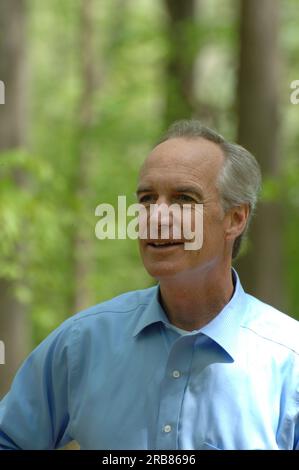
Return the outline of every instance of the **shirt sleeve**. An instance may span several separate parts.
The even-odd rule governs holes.
[[[72,440],[69,430],[69,397],[70,353],[69,349],[71,329],[66,326],[71,324],[67,321],[45,339],[27,358],[17,373],[10,390],[0,403],[0,450],[9,449],[54,449],[62,446]]]

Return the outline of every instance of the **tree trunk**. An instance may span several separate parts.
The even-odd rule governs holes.
[[[93,243],[91,239],[91,231],[88,223],[91,197],[90,190],[90,172],[94,164],[94,151],[92,143],[91,134],[94,119],[93,104],[94,96],[99,80],[98,68],[95,65],[99,60],[95,53],[94,46],[94,24],[93,20],[94,4],[94,0],[81,0],[80,52],[79,59],[81,66],[82,92],[78,112],[78,147],[77,170],[75,186],[76,186],[76,196],[79,206],[78,210],[79,214],[79,223],[74,238],[74,300],[73,311],[77,312],[91,305],[92,299],[90,284],[90,277],[93,265]],[[72,441],[61,450],[79,450],[80,446],[76,441]]]
[[[268,178],[277,178],[280,170],[279,165],[280,146],[278,109],[279,103],[278,89],[279,69],[278,32],[278,7],[277,0],[241,0],[240,56],[238,84],[238,113],[239,119],[238,142],[254,154],[262,168],[263,179]],[[282,236],[283,225],[281,208],[277,202],[261,202],[259,206],[249,234],[249,247],[247,253],[237,261],[237,267],[246,291],[279,308],[284,308],[284,291],[283,286],[284,272],[282,250],[283,245]]]
[[[0,152],[16,149],[23,146],[25,142],[25,132],[26,112],[25,108],[26,98],[25,57],[24,53],[25,37],[25,2],[21,0],[0,0],[0,79],[5,83],[5,104],[0,105]],[[0,339],[5,343],[5,365],[0,365],[0,398],[8,391],[11,381],[20,363],[28,352],[29,346],[29,334],[28,321],[24,307],[17,299],[16,294],[17,282],[10,279],[0,278]],[[17,190],[25,182],[21,170],[14,170],[13,178]],[[18,245],[15,252],[15,257],[18,258],[23,249]]]
[[[194,64],[195,56],[197,52],[196,45],[194,47],[194,31],[195,9],[196,4],[195,0],[164,0],[167,13],[168,13],[168,28],[167,32],[168,46],[168,52],[165,81],[166,87],[166,94],[164,119],[166,128],[172,122],[177,119],[190,118],[196,110],[196,106],[194,98]]]
[[[88,307],[92,301],[90,282],[90,276],[92,271],[93,257],[93,233],[89,223],[91,210],[95,210],[89,204],[92,199],[90,184],[90,175],[94,162],[94,151],[91,134],[94,117],[93,107],[94,95],[97,87],[98,75],[97,65],[99,60],[94,49],[94,23],[93,18],[94,4],[94,0],[81,0],[81,14],[80,49],[79,59],[81,66],[82,92],[78,112],[78,152],[76,186],[76,196],[79,206],[79,222],[75,236],[74,245],[75,276],[74,307],[75,312]]]

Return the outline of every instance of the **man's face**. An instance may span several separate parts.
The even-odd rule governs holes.
[[[155,240],[148,238],[139,240],[140,250],[144,265],[150,275],[158,279],[182,276],[196,275],[199,271],[208,269],[222,260],[225,255],[225,218],[216,184],[219,172],[224,162],[224,156],[220,147],[212,142],[202,138],[191,139],[179,138],[172,138],[156,146],[147,158],[141,170],[137,192],[139,202],[145,205],[149,211],[149,204],[180,204],[193,204],[193,230],[194,222],[195,204],[203,204],[203,244],[201,248],[196,250],[185,250],[184,245],[185,240],[181,238],[178,244],[159,246],[154,245]],[[157,239],[161,239],[160,231]],[[148,215],[148,225],[151,219]],[[172,238],[170,230],[170,239]]]

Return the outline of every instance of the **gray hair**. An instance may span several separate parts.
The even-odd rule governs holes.
[[[240,251],[242,239],[246,234],[255,209],[261,187],[261,173],[259,165],[254,156],[248,151],[241,146],[227,141],[219,134],[215,131],[201,124],[201,122],[196,120],[181,120],[173,123],[159,142],[161,143],[172,138],[176,138],[180,137],[188,139],[193,139],[199,137],[206,139],[219,145],[223,152],[225,157],[225,162],[219,174],[217,184],[221,199],[223,209],[226,213],[230,208],[238,206],[242,204],[248,204],[250,212],[244,231],[235,239],[232,254],[232,259],[236,258]]]

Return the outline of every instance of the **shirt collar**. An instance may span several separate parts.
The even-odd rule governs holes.
[[[234,293],[229,302],[224,307],[217,316],[201,329],[200,332],[209,337],[223,348],[231,357],[234,361],[236,357],[238,349],[238,341],[239,337],[238,332],[244,316],[247,305],[247,297],[242,286],[238,275],[234,268],[232,269],[235,285]]]
[[[159,301],[159,284],[153,288],[153,293],[152,297],[150,301],[139,318],[136,326],[134,330],[133,336],[135,336],[147,327],[152,324],[156,323],[161,322],[165,324],[169,323],[169,321],[166,314]]]
[[[243,289],[238,275],[234,268],[232,268],[235,286],[233,295],[229,301],[215,318],[197,332],[206,335],[220,346],[234,359],[237,353],[238,330],[240,326],[246,307],[246,294]],[[135,336],[150,325],[161,322],[169,326],[169,320],[159,301],[159,284],[153,288],[153,295],[149,303],[138,320],[133,335]]]

